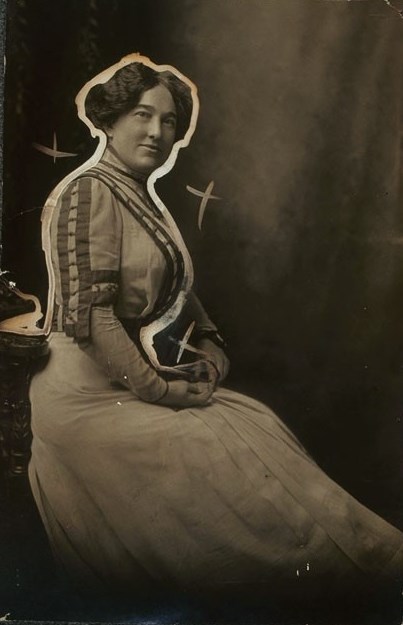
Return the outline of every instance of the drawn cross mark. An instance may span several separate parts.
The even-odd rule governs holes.
[[[34,148],[46,155],[53,157],[53,162],[55,163],[57,158],[61,158],[74,157],[78,155],[75,153],[64,152],[58,150],[56,133],[54,131],[53,136],[53,149],[35,142],[32,144]]]
[[[212,194],[214,186],[214,181],[211,181],[208,185],[205,191],[200,191],[188,185],[187,184],[186,188],[189,192],[197,196],[202,198],[199,209],[198,224],[199,230],[201,230],[203,220],[208,200],[220,200],[221,198]]]
[[[188,341],[195,325],[195,321],[193,321],[190,325],[186,331],[184,336],[182,340],[178,341],[179,347],[180,347],[176,362],[179,363],[185,349],[192,346],[188,345]]]
[[[175,337],[170,335],[168,339],[172,341],[179,347],[179,351],[177,357],[176,363],[179,364],[180,361],[185,350],[201,355],[206,358],[206,353],[199,349],[194,347],[190,344],[188,342],[193,331],[195,324],[194,320],[189,326],[186,331],[182,339],[178,339]]]

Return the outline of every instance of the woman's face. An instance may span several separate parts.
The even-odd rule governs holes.
[[[144,92],[136,106],[126,114],[122,115],[108,130],[111,144],[124,164],[132,170],[144,174],[149,174],[161,165],[168,158],[175,140],[177,114],[175,105],[170,92],[165,86],[159,85]]]

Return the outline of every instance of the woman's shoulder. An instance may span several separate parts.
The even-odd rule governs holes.
[[[66,206],[79,205],[82,207],[86,205],[90,206],[103,205],[106,203],[115,205],[115,199],[111,189],[102,179],[88,170],[78,175],[67,183],[62,189],[58,197],[58,203],[60,207]]]
[[[105,181],[97,172],[94,172],[90,169],[78,174],[65,185],[61,192],[60,196],[70,195],[86,191],[86,192],[93,193],[102,192],[111,194],[110,186]]]
[[[103,181],[91,175],[91,173],[86,171],[68,182],[62,190],[58,198],[52,220],[58,223],[60,227],[70,228],[68,224],[75,223],[86,228],[90,223],[93,230],[101,228],[115,232],[120,231],[122,227],[121,211],[111,190]]]

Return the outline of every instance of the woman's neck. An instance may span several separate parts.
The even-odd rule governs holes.
[[[122,173],[127,175],[139,182],[145,183],[148,177],[146,174],[138,172],[130,168],[123,163],[119,157],[118,153],[111,145],[107,145],[101,160],[103,162],[111,165]]]

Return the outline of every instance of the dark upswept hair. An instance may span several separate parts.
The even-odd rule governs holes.
[[[97,128],[104,130],[111,126],[123,115],[127,113],[137,105],[144,92],[159,85],[163,85],[170,91],[176,107],[177,119],[175,141],[183,138],[189,127],[192,112],[193,102],[190,87],[170,71],[159,72],[140,62],[134,62],[116,71],[114,75],[105,83],[94,85],[90,90],[85,100],[85,109],[86,115]]]

